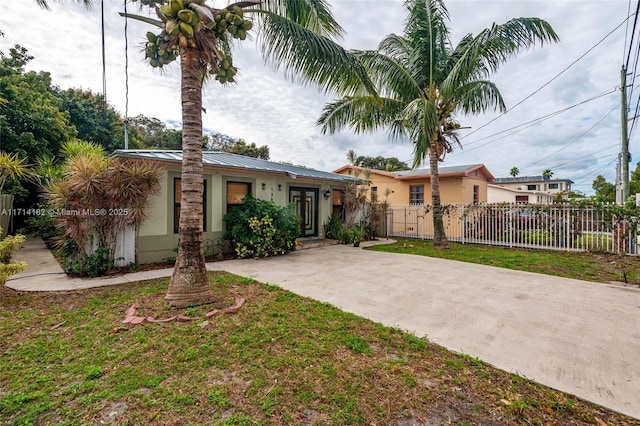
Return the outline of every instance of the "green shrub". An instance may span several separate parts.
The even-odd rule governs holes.
[[[47,240],[63,234],[63,229],[56,226],[56,220],[57,216],[54,214],[54,210],[46,203],[38,203],[34,209],[38,214],[31,216],[26,219],[26,227],[25,231],[28,235],[35,236],[39,236]]]
[[[325,237],[331,239],[340,240],[344,229],[344,225],[342,220],[339,215],[331,215],[328,219],[324,225]]]
[[[328,221],[324,224],[325,234],[327,238],[338,240],[342,244],[349,244],[362,241],[369,235],[365,226],[363,225],[355,225],[350,228],[346,228],[340,217],[335,215],[329,217]]]
[[[241,258],[252,257],[256,258],[286,253],[295,249],[295,240],[300,234],[300,219],[295,213],[292,207],[280,207],[270,201],[259,200],[248,194],[243,200],[244,204],[235,208],[224,216],[228,228],[224,238],[232,240],[237,256]]]
[[[105,275],[109,271],[113,265],[113,261],[109,260],[109,253],[107,249],[100,248],[86,258],[83,263],[83,273],[92,278]]]
[[[23,235],[18,234],[14,236],[6,236],[0,243],[0,263],[6,264],[9,263],[12,253],[17,249],[24,243],[26,239]]]
[[[19,272],[23,271],[26,266],[26,262],[18,262],[10,263],[11,254],[25,242],[26,238],[22,235],[18,234],[19,235],[5,237],[0,243],[0,285],[4,284],[7,278]],[[1,227],[0,232],[1,234]]]
[[[69,238],[64,238],[57,243],[57,254],[62,260],[62,265],[66,274],[77,276],[85,276],[93,278],[105,275],[113,266],[113,261],[109,259],[109,254],[107,249],[101,248],[97,249],[94,253],[85,257],[81,252],[75,241]]]

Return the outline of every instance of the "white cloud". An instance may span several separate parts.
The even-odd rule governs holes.
[[[620,95],[618,91],[501,139],[497,136],[483,141],[479,139],[553,112],[620,85],[620,68],[624,57],[625,29],[624,25],[588,55],[529,100],[483,129],[477,130],[498,114],[492,113],[477,117],[459,117],[463,125],[472,127],[462,135],[479,130],[462,140],[466,148],[448,156],[444,165],[484,163],[495,176],[507,176],[511,167],[518,166],[523,174],[539,174],[544,168],[552,168],[555,177],[574,179],[578,189],[589,192],[595,175],[602,174],[611,182],[615,179],[615,158],[620,142],[620,114],[616,109],[593,130],[578,138],[619,103]],[[204,127],[269,146],[273,159],[331,171],[346,162],[346,150],[351,149],[362,155],[395,156],[410,163],[412,156],[412,145],[389,142],[384,133],[355,135],[347,131],[324,136],[314,124],[325,103],[333,99],[311,87],[302,87],[263,66],[256,47],[246,43],[233,58],[240,71],[238,85],[223,88],[212,80],[205,88],[203,101],[207,112],[203,117]],[[629,5],[627,0],[591,1],[566,0],[556,1],[519,1],[447,0],[454,43],[464,35],[517,16],[535,16],[548,20],[560,36],[561,43],[527,51],[502,66],[493,79],[499,85],[508,109],[553,78],[624,20]],[[89,11],[78,5],[52,3],[52,11],[40,10],[33,0],[20,0],[20,20],[9,14],[0,15],[0,28],[6,35],[0,39],[0,50],[5,52],[16,43],[26,46],[34,57],[28,69],[49,71],[56,85],[102,91],[100,8]],[[148,26],[128,19],[129,51],[129,116],[143,114],[165,120],[180,120],[179,68],[175,64],[163,74],[145,65],[140,51]],[[346,31],[343,43],[346,48],[373,49],[386,34],[402,31],[404,12],[401,0],[364,1],[363,0],[330,1],[337,18]],[[107,60],[107,97],[122,114],[125,110],[125,88],[124,19],[117,14],[124,8],[121,0],[106,0],[105,4]],[[631,142],[631,152],[638,149],[634,137]],[[129,3],[129,12],[137,12],[136,7]]]

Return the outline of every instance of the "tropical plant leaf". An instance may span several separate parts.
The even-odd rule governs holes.
[[[137,15],[128,13],[120,12],[119,15],[127,18],[136,20],[150,24],[155,26],[159,28],[164,28],[165,24],[160,20],[155,19],[145,16]]]
[[[365,90],[375,94],[375,89],[369,81],[366,71],[360,62],[352,55],[335,42],[328,38],[293,22],[286,18],[271,12],[259,11],[261,26],[259,33],[259,39],[263,56],[267,64],[277,70],[281,67],[286,68],[286,74],[292,79],[304,84],[314,83],[326,91],[332,90],[341,93],[356,94]]]

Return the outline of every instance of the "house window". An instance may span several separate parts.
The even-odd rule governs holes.
[[[473,188],[473,203],[476,204],[479,202],[479,187],[478,185],[474,185]]]
[[[516,195],[515,200],[516,203],[528,203],[529,201],[529,196],[527,195]]]
[[[558,189],[559,187],[558,183],[550,183],[548,187],[550,188],[548,189]]]
[[[247,195],[251,193],[251,183],[243,182],[227,182],[227,207],[226,209],[227,213],[231,212],[233,208],[243,204],[243,198]]]
[[[344,191],[335,189],[332,192],[332,215],[336,215],[342,218],[343,212],[343,207]]]
[[[179,232],[180,206],[181,207],[181,178],[174,178],[174,234]],[[203,210],[203,228],[206,232],[207,227],[206,218],[206,198],[207,190],[206,179],[203,182],[203,198],[202,202]]]
[[[371,187],[371,194],[370,198],[372,202],[373,202],[377,201],[378,195],[378,188],[376,187]]]
[[[424,204],[424,185],[410,185],[409,190],[409,198],[410,196],[409,203],[412,204]]]
[[[533,184],[531,185],[527,185],[527,190],[532,191],[534,191],[538,189],[538,185]]]

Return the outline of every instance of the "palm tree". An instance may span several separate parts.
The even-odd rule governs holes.
[[[145,53],[150,65],[161,68],[179,57],[181,69],[182,123],[182,200],[180,212],[178,250],[176,263],[165,300],[176,307],[206,303],[212,300],[204,260],[202,203],[203,183],[202,148],[202,98],[203,82],[212,76],[223,85],[235,82],[237,69],[233,63],[232,50],[234,42],[245,40],[255,23],[259,28],[258,39],[264,59],[275,68],[283,66],[302,83],[315,83],[326,90],[352,93],[366,81],[366,75],[361,65],[331,39],[342,32],[324,0],[246,0],[218,9],[208,5],[206,0],[144,0],[143,4],[153,7],[158,19],[135,15],[125,16],[146,22],[158,28],[160,33],[148,32]]]
[[[520,173],[519,168],[514,166],[510,170],[510,175],[515,178],[519,173]]]
[[[50,10],[49,4],[47,0],[35,0],[38,5],[44,9]],[[91,0],[71,0],[76,3],[80,3],[84,4],[87,8],[91,8],[92,6],[93,1]],[[61,2],[61,0],[54,0],[57,2]]]
[[[476,35],[468,34],[454,48],[450,40],[450,31],[447,25],[449,19],[448,12],[442,0],[405,0],[408,15],[402,35],[390,34],[381,41],[376,51],[352,51],[365,67],[379,95],[349,95],[326,105],[318,122],[324,132],[335,132],[349,126],[357,133],[387,128],[391,139],[412,141],[414,151],[413,169],[417,168],[428,156],[430,165],[434,230],[434,245],[438,248],[448,248],[442,217],[439,182],[438,161],[460,144],[457,133],[460,126],[453,113],[476,114],[492,109],[505,110],[503,99],[496,85],[488,79],[502,63],[522,50],[539,43],[557,41],[558,37],[548,23],[538,18],[517,18],[500,25],[495,24]]]
[[[546,179],[550,179],[553,175],[554,174],[552,170],[550,169],[545,169],[542,173],[543,178]]]

